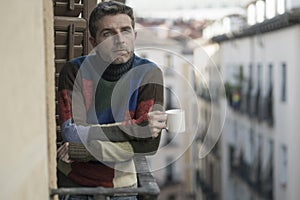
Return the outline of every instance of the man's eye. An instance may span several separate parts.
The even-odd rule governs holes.
[[[125,29],[121,32],[126,33],[131,33],[133,31],[129,28],[127,29]]]
[[[113,33],[109,32],[104,32],[103,35],[104,37],[108,37],[113,36]]]

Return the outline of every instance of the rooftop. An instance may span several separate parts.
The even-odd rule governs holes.
[[[266,20],[261,23],[258,23],[254,25],[246,27],[243,29],[239,31],[232,32],[225,34],[219,35],[212,38],[213,41],[217,42],[221,42],[238,38],[241,38],[251,36],[258,34],[265,33],[281,29],[282,28],[288,27],[300,23],[300,11],[293,11],[291,12],[287,12],[281,15],[278,15],[273,18]]]

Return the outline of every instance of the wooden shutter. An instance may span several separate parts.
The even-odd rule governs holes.
[[[88,54],[91,49],[88,40],[89,35],[88,32],[88,19],[91,11],[97,3],[97,0],[53,0],[54,12],[54,23],[55,45],[55,72],[56,80],[55,78],[56,98],[56,108],[58,108],[57,103],[58,84],[58,80],[59,74],[63,66],[67,60],[80,56]],[[56,109],[57,135],[57,141],[61,141],[61,132],[58,121],[58,110]]]

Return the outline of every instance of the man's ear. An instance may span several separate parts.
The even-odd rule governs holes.
[[[93,47],[94,49],[97,45],[97,43],[95,38],[91,36],[89,37],[89,41]]]

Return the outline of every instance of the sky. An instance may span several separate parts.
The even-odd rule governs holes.
[[[137,17],[151,17],[155,18],[166,17],[173,18],[179,16],[185,18],[205,18],[205,17],[214,19],[232,12],[242,13],[241,8],[237,9],[238,8],[231,9],[235,7],[244,5],[251,0],[171,0],[167,1],[161,0],[126,0],[126,4],[134,8]],[[222,7],[222,9],[219,8]]]
[[[245,3],[245,2],[249,2],[251,0],[184,0],[186,1],[180,0],[171,0],[167,1],[159,0],[126,0],[126,4],[133,6],[138,10],[162,10],[183,9],[201,8],[204,7],[211,7],[223,5],[227,5],[227,6],[240,4],[241,5]]]

